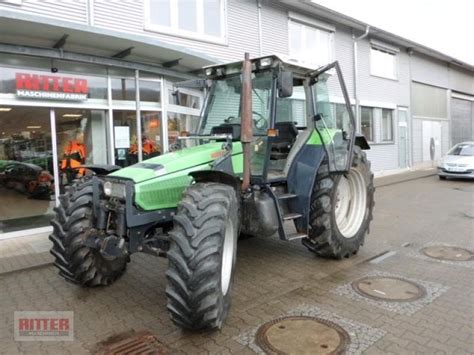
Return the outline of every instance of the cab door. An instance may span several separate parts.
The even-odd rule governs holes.
[[[354,116],[346,88],[338,62],[334,62],[311,73],[311,90],[313,101],[315,131],[310,139],[313,144],[320,144],[324,145],[329,161],[329,168],[331,172],[345,172],[349,171],[351,165],[355,135],[355,123]]]

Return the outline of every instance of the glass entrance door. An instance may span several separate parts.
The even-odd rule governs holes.
[[[69,184],[75,179],[85,175],[85,169],[79,167],[86,164],[107,164],[107,159],[106,110],[74,109],[55,109],[56,132],[59,178],[60,192],[64,191],[64,187]]]
[[[12,107],[0,106],[0,234],[32,228],[49,226],[55,201],[54,196],[54,165],[51,140],[50,109],[34,107]]]

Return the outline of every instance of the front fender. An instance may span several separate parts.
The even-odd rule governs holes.
[[[96,175],[107,175],[121,169],[121,167],[116,165],[98,164],[93,164],[89,165],[81,165],[80,168],[85,168],[85,169],[93,171]]]
[[[240,179],[233,175],[222,171],[214,170],[202,170],[198,171],[195,171],[188,174],[193,178],[195,182],[214,182],[228,185],[233,187],[236,191],[240,191]]]

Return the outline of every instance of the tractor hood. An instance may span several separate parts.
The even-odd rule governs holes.
[[[225,153],[222,142],[213,142],[189,148],[185,148],[174,152],[167,153],[163,155],[148,159],[136,164],[119,170],[109,175],[111,176],[131,179],[136,183],[140,183],[152,179],[184,170],[192,169],[194,167],[198,170],[205,168],[209,168],[208,164],[220,157]],[[232,155],[241,153],[241,144],[234,144]]]

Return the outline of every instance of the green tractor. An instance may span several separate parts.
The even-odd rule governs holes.
[[[180,147],[174,147],[173,151],[121,169],[115,166],[85,166],[95,173],[77,180],[61,197],[52,223],[54,230],[50,237],[53,244],[51,251],[60,275],[70,281],[85,287],[109,285],[123,274],[132,253],[141,252],[168,258],[166,295],[170,317],[177,326],[188,329],[220,328],[229,312],[238,235],[269,237],[276,235],[286,241],[300,240],[310,251],[321,257],[341,259],[357,253],[369,228],[374,202],[373,176],[364,149],[369,149],[366,138],[356,134],[353,113],[338,63],[333,63],[315,70],[296,65],[271,55],[250,60],[247,53],[243,61],[204,68],[205,79],[182,83],[189,86],[204,85],[207,93],[197,132],[179,138]]]

